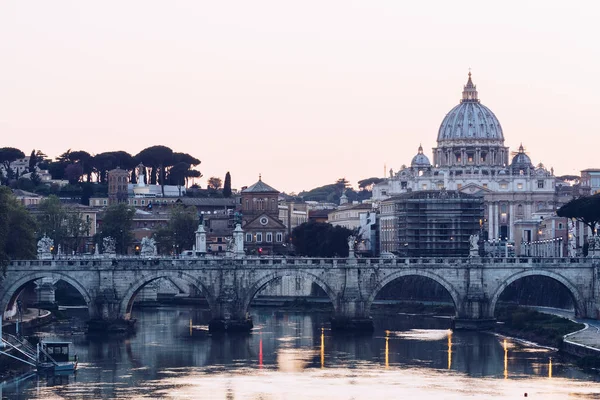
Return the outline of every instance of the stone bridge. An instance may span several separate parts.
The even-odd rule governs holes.
[[[77,289],[88,305],[91,325],[97,327],[127,326],[136,295],[148,284],[162,278],[195,288],[205,296],[212,312],[211,331],[249,330],[252,324],[247,315],[250,303],[259,291],[272,281],[287,276],[308,279],[322,288],[333,304],[332,329],[371,329],[370,308],[380,290],[392,281],[407,276],[419,276],[429,278],[444,287],[453,299],[456,312],[455,328],[483,328],[493,322],[496,304],[504,289],[513,282],[528,276],[544,276],[558,281],[570,292],[578,317],[600,318],[600,264],[597,259],[571,258],[434,258],[378,259],[353,258],[345,259],[278,258],[209,259],[205,258],[139,258],[78,258],[55,260],[14,261],[9,264],[5,277],[0,283],[0,311],[7,316],[14,312],[17,298],[30,283],[65,281]]]

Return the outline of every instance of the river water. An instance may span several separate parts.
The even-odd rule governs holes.
[[[265,400],[294,399],[459,399],[463,398],[486,399],[529,399],[600,398],[600,375],[581,371],[552,351],[483,333],[449,331],[449,319],[430,318],[402,315],[374,317],[376,329],[372,336],[333,336],[327,326],[328,313],[311,312],[279,312],[258,308],[251,312],[256,326],[251,335],[211,337],[207,331],[208,311],[186,306],[133,310],[138,322],[136,334],[128,338],[88,337],[82,333],[81,321],[76,318],[43,328],[38,335],[71,341],[80,361],[76,374],[51,377],[32,377],[2,386],[3,399],[134,399],[151,398],[185,399],[260,399]]]

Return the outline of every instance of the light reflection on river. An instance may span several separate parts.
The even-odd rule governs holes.
[[[128,339],[94,338],[63,333],[73,323],[65,323],[45,328],[43,334],[72,341],[81,361],[76,375],[51,379],[35,377],[3,388],[3,396],[20,399],[143,398],[204,399],[392,399],[515,398],[545,399],[600,397],[600,378],[596,375],[589,375],[564,362],[552,351],[524,345],[483,333],[453,332],[447,329],[449,320],[404,316],[375,317],[376,329],[374,336],[332,336],[327,327],[328,314],[279,312],[262,309],[253,311],[255,330],[248,336],[211,337],[206,330],[209,312],[182,306],[134,310],[139,324],[136,335]]]

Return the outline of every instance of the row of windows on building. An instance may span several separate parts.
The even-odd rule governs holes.
[[[267,198],[264,199],[260,198],[254,198],[253,200],[252,198],[253,204],[253,209],[256,210],[266,210],[269,204],[269,199]],[[274,198],[272,198],[271,201],[271,206],[267,209],[274,210],[278,207]],[[246,209],[249,210],[250,208],[250,204],[249,199],[246,199]]]
[[[545,180],[537,180],[537,189],[545,189]],[[435,184],[431,184],[431,188],[436,188],[439,190],[443,189],[444,185],[443,183],[439,183]],[[499,183],[499,190],[508,190],[508,183]],[[518,190],[524,190],[524,183],[517,183],[516,188]],[[407,189],[408,183],[402,180],[401,185],[401,189]],[[427,190],[430,188],[430,184],[424,183],[422,185],[422,190]],[[457,189],[460,190],[464,185],[460,183],[457,183]],[[488,188],[488,184],[483,182],[482,187],[484,188]],[[384,192],[381,194],[386,195],[386,193]]]
[[[269,243],[273,243],[273,233],[269,232],[263,234],[261,231],[257,233],[246,233],[245,241],[249,243],[253,242],[260,243],[264,242]],[[279,232],[275,234],[275,242],[279,243],[283,242],[283,233]]]

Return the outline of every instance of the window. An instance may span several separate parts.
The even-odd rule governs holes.
[[[522,204],[519,204],[517,207],[517,215],[519,216],[523,216],[524,209]]]
[[[256,242],[260,242],[264,241],[262,239],[262,233],[257,233],[256,236]]]
[[[276,240],[277,242],[281,242],[283,241],[283,237],[282,233],[277,233],[276,236]]]
[[[296,291],[300,291],[301,289],[302,278],[298,277],[297,276],[295,280]]]
[[[523,183],[517,183],[517,189],[522,190],[523,188]]]
[[[558,229],[563,229],[563,224],[561,223],[558,224]]]
[[[507,183],[501,183],[500,185],[500,189],[505,190],[509,187],[508,186]]]
[[[141,200],[141,205],[145,205],[145,200]]]
[[[538,188],[540,189],[544,188],[544,181],[542,180],[538,180],[537,183]]]
[[[422,188],[423,190],[427,190],[427,184],[422,184]]]
[[[460,190],[462,188],[462,184],[458,183],[457,185],[457,189]]]
[[[246,242],[252,242],[252,235],[251,233],[247,233],[246,236]]]
[[[266,233],[266,242],[270,242],[274,241],[272,239],[272,233],[268,232],[270,233]]]

